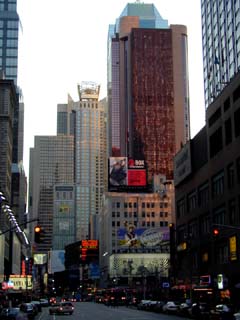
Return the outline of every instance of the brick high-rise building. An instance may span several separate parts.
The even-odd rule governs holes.
[[[120,155],[145,160],[148,168],[148,176],[150,182],[154,174],[165,174],[169,180],[173,178],[173,156],[190,137],[189,105],[187,43],[187,31],[185,26],[175,25],[168,26],[167,21],[162,18],[153,4],[146,4],[137,2],[128,4],[114,25],[109,26],[108,51],[108,90],[109,112],[109,156],[116,156]]]

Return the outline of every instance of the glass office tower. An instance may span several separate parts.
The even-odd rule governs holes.
[[[16,86],[17,84],[18,59],[18,43],[19,21],[19,17],[17,13],[17,0],[0,0],[0,69],[4,74],[7,79],[13,79]]]
[[[205,107],[207,107],[223,89],[229,82],[234,75],[238,72],[240,65],[240,0],[231,1],[221,0],[201,0],[202,24],[202,34],[203,56],[204,78]]]

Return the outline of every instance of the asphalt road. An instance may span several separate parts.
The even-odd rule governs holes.
[[[102,304],[98,304],[91,302],[77,302],[73,304],[75,308],[73,315],[49,315],[48,308],[43,308],[41,313],[36,320],[96,320],[156,320],[173,320],[177,319],[179,320],[190,319],[171,315],[167,315],[159,313],[156,313],[138,310],[134,308],[129,308],[121,306],[119,307],[108,307]]]

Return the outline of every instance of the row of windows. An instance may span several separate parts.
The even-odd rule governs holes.
[[[149,222],[151,221],[141,221],[143,222],[139,223],[135,221],[131,223],[136,227],[139,226],[140,223],[143,228],[144,227],[159,227],[157,226],[163,227],[167,227],[168,225],[168,221],[163,221],[157,222],[153,221]],[[121,225],[120,221],[112,221],[112,227],[123,227],[123,228],[125,227],[124,224]]]
[[[233,198],[224,204],[213,209],[211,216],[209,212],[203,215],[198,219],[194,219],[190,221],[188,225],[185,225],[178,230],[178,238],[179,242],[189,239],[195,239],[200,237],[198,236],[204,236],[210,233],[212,224],[219,224],[235,226],[239,224],[240,217],[238,213],[239,209],[240,201],[240,195],[238,198],[238,205],[237,203],[237,199]]]
[[[141,217],[145,218],[146,217],[157,217],[159,215],[161,217],[168,217],[168,212],[163,212],[163,211],[158,214],[157,212],[153,212],[149,213],[143,212],[141,213]],[[124,212],[124,218],[133,217],[138,217],[138,216],[137,212]],[[121,215],[120,212],[112,212],[112,216],[113,218],[116,217],[118,218],[122,216]]]
[[[18,39],[7,39],[6,44],[7,47],[10,48],[8,47],[13,47],[17,48],[18,46]],[[4,39],[0,38],[0,47],[4,46],[3,45],[3,40]]]
[[[232,119],[230,118],[223,123],[223,127],[219,127],[215,132],[211,134],[209,138],[210,151],[210,155],[211,159],[214,156],[223,149],[223,130],[225,134],[225,145],[227,145],[231,143],[233,139],[233,128]],[[234,112],[233,123],[234,121],[234,130],[235,138],[239,137],[240,135],[240,108]],[[212,118],[218,114],[216,112],[209,120],[209,125],[211,121]]]
[[[146,202],[142,202],[141,205],[142,208],[154,208],[158,206],[158,201],[157,203],[153,202],[149,203],[151,202],[144,203]],[[124,202],[123,206],[125,207],[123,208],[137,208],[137,202]],[[121,208],[121,203],[119,202],[113,202],[112,204],[112,208]],[[159,205],[160,208],[168,208],[168,203],[166,202],[160,202]]]
[[[211,178],[211,192],[212,200],[224,194],[227,183],[227,189],[231,189],[235,187],[236,183],[240,184],[240,158],[237,158],[235,162],[231,162],[225,169],[226,175],[223,169]],[[190,212],[199,207],[204,207],[208,206],[210,199],[210,189],[209,182],[206,182],[200,186],[187,195],[186,202],[184,198],[177,201],[177,216],[178,218],[185,215]]]

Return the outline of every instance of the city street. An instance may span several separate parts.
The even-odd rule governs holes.
[[[167,315],[160,313],[155,313],[138,310],[134,308],[129,308],[121,306],[119,307],[108,307],[104,305],[91,302],[86,302],[78,303],[78,302],[74,304],[75,308],[73,315],[49,315],[48,308],[43,308],[42,312],[39,316],[37,320],[59,320],[57,319],[66,320],[96,320],[94,319],[101,320],[155,320],[159,319],[163,320],[176,319],[186,319],[188,318],[179,317],[172,315]]]

